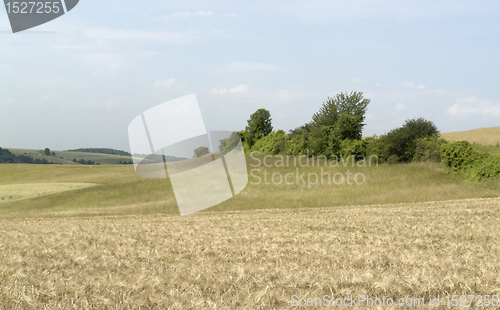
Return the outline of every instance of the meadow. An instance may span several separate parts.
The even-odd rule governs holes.
[[[416,163],[396,165],[385,164],[362,167],[341,164],[337,167],[324,166],[324,164],[306,167],[291,164],[287,167],[281,167],[278,162],[280,157],[269,158],[264,164],[262,156],[248,157],[249,182],[246,188],[234,198],[204,211],[236,211],[257,209],[312,208],[343,206],[453,200],[457,199],[499,197],[500,179],[477,182],[465,182],[461,176],[445,171],[440,165],[433,163]],[[0,218],[25,218],[143,214],[179,214],[172,188],[169,179],[147,179],[136,175],[132,165],[87,166],[83,165],[51,165],[5,164],[0,166],[0,194],[3,186],[44,183],[88,184],[93,186],[4,203],[0,206]],[[347,173],[354,175],[360,173],[364,174],[364,183],[358,185],[352,179],[348,185]],[[344,175],[344,183],[335,184],[331,178],[337,173]],[[286,185],[285,180],[280,181],[276,173],[283,176],[289,173],[294,174]],[[317,184],[308,184],[308,173],[313,183],[318,176]],[[29,187],[25,193],[26,197],[33,197]],[[363,180],[359,177],[358,184]],[[340,177],[335,182],[340,183]]]

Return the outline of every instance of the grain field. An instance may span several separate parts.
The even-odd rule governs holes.
[[[405,309],[445,309],[446,306],[428,307],[429,296],[466,295],[500,295],[500,234],[497,228],[500,215],[500,198],[438,202],[304,209],[285,209],[198,213],[183,217],[176,215],[139,215],[79,218],[57,218],[0,220],[0,309],[290,309],[293,294],[302,299],[329,296],[344,297],[360,294],[397,299],[403,297],[424,298],[426,307],[405,307]],[[366,308],[362,306],[348,309]]]

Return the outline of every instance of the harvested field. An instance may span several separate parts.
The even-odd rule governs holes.
[[[199,309],[291,309],[291,296],[296,295],[304,299],[332,295],[343,297],[360,294],[397,299],[403,297],[424,298],[426,307],[405,307],[405,309],[443,309],[447,307],[428,307],[428,297],[440,295],[442,303],[447,295],[500,295],[500,233],[497,228],[500,216],[500,198],[438,202],[304,209],[284,209],[225,212],[203,212],[184,217],[176,215],[140,215],[79,218],[15,219],[0,221],[0,309]]]

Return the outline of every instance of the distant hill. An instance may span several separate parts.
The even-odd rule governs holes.
[[[0,162],[7,163],[18,162],[29,163],[23,160],[14,160],[14,158],[23,159],[25,157],[30,157],[38,163],[45,160],[49,163],[68,165],[79,165],[83,162],[94,164],[103,165],[128,164],[132,164],[134,158],[141,158],[143,163],[162,163],[163,159],[161,155],[149,155],[134,154],[133,156],[129,155],[124,155],[104,153],[106,151],[129,153],[117,150],[102,148],[100,153],[91,152],[88,150],[96,150],[91,148],[64,151],[50,150],[56,154],[54,155],[48,156],[41,150],[8,148],[4,148],[5,152],[2,152],[1,156],[2,160]],[[165,156],[167,162],[183,160],[185,159],[172,156]]]
[[[114,149],[108,148],[80,148],[78,149],[69,150],[67,151],[76,152],[82,152],[95,153],[106,154],[117,155],[130,156],[132,155],[128,152]]]
[[[55,164],[72,165],[80,165],[82,161],[95,164],[107,165],[124,164],[124,163],[131,164],[133,160],[133,157],[129,155],[122,155],[99,153],[95,153],[76,151],[64,151],[50,150],[56,153],[54,156],[46,156],[43,151],[31,149],[25,149],[7,148],[11,153],[17,156],[22,155],[31,157],[35,160],[42,160],[44,159]],[[150,163],[154,163],[153,160],[146,159],[146,162]]]
[[[471,143],[476,143],[482,145],[495,145],[500,144],[500,127],[491,127],[487,128],[483,128],[465,131],[458,132],[442,133],[441,136],[443,138],[450,141],[456,141],[465,140]]]
[[[142,154],[135,154],[132,156],[142,158],[146,158],[157,163],[159,163],[163,162],[163,158],[162,155],[154,154],[148,154],[150,155]],[[165,155],[165,160],[166,162],[170,162],[177,161],[186,160],[186,158],[182,158],[173,156]]]

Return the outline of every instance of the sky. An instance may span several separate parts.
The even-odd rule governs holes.
[[[105,147],[129,150],[128,125],[137,115],[161,103],[192,93],[196,94],[208,130],[243,130],[251,113],[262,107],[270,111],[274,128],[288,131],[310,121],[312,116],[327,98],[341,92],[360,91],[371,100],[367,112],[363,136],[380,135],[403,124],[406,119],[420,117],[433,121],[441,132],[460,131],[500,125],[500,1],[359,0],[347,1],[268,1],[176,1],[82,0],[73,10],[57,19],[32,29],[13,34],[5,10],[0,9],[0,147],[64,150],[83,147]]]

